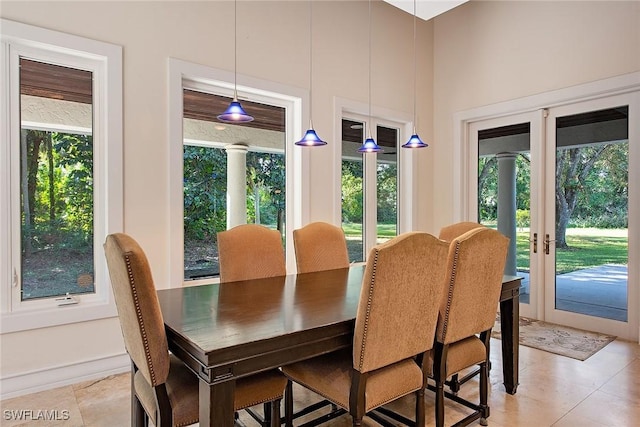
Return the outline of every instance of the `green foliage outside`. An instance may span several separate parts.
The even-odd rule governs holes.
[[[22,298],[29,299],[93,291],[93,144],[92,136],[32,130],[23,130],[24,140],[21,150],[21,163],[27,167],[21,171],[21,206]]]
[[[226,201],[227,173],[226,154],[225,149],[184,145],[184,230],[185,240],[194,240],[216,242],[216,232],[226,229]],[[285,203],[285,173],[284,156],[279,154],[248,152],[247,157],[247,219],[248,223],[257,222],[268,225],[283,231]]]

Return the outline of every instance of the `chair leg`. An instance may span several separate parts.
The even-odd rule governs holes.
[[[416,392],[416,421],[415,423],[416,427],[425,427],[425,403],[424,398],[425,390],[426,389],[422,388]]]
[[[444,427],[444,382],[440,381],[436,381],[435,392],[435,411],[436,427]]]
[[[269,406],[269,418],[267,418],[267,413],[265,412],[265,421],[267,421],[271,427],[280,427],[281,423],[280,414],[280,409],[281,401],[282,400],[278,399],[274,401],[269,405],[265,405],[265,409],[266,411],[266,406]]]
[[[285,394],[285,427],[293,427],[293,400],[292,381],[288,380],[286,385]]]
[[[488,403],[488,377],[487,360],[480,365],[479,391],[480,397],[480,409],[481,413],[480,424],[484,426],[488,425],[487,419],[490,413]]]
[[[264,413],[263,424],[266,427],[273,425],[272,423],[271,425],[272,406],[273,402],[268,402],[263,404],[263,409]]]

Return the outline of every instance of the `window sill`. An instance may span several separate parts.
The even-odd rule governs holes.
[[[38,309],[4,313],[0,317],[0,334],[10,333],[83,322],[113,317],[117,317],[117,311],[114,303],[96,302],[94,303],[85,303],[80,305],[56,306],[45,309]]]

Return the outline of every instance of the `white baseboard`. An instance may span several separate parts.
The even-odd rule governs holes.
[[[124,353],[62,366],[44,368],[40,370],[23,373],[0,378],[0,400],[2,400],[73,384],[80,382],[102,378],[107,376],[126,372],[131,369],[129,354]]]

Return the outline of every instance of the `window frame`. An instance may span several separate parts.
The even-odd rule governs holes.
[[[0,147],[0,173],[3,177],[0,184],[0,230],[4,236],[12,236],[0,242],[0,334],[117,316],[102,245],[106,235],[123,229],[122,95],[122,50],[120,46],[2,19],[1,48],[2,62],[0,96],[1,119],[4,140],[11,142]],[[20,265],[20,195],[15,183],[19,182],[20,92],[18,74],[20,57],[91,71],[93,75],[93,130],[92,135],[94,147],[94,293],[74,295],[79,303],[61,307],[55,297],[22,301],[20,297],[20,286],[12,286],[19,279]]]
[[[183,90],[187,88],[233,98],[235,86],[244,99],[285,108],[285,147],[286,223],[285,230],[287,271],[295,271],[295,255],[293,249],[293,230],[308,222],[309,190],[309,174],[302,174],[303,170],[309,170],[309,152],[302,147],[295,146],[294,141],[303,134],[303,123],[308,123],[308,108],[303,109],[303,105],[309,106],[309,92],[295,87],[189,62],[175,58],[169,58],[168,67],[169,101],[169,202],[168,209],[169,215],[168,234],[170,238],[169,253],[169,287],[176,287],[216,282],[216,278],[184,281],[184,232],[183,221],[184,217],[183,180],[183,107]]]
[[[411,117],[404,113],[376,106],[371,107],[366,104],[336,97],[334,105],[334,123],[336,123],[334,140],[342,142],[341,128],[342,119],[352,120],[364,123],[365,129],[371,129],[372,137],[377,138],[377,127],[381,126],[398,129],[397,160],[397,235],[414,230],[414,220],[417,214],[417,204],[411,202],[417,198],[417,186],[412,177],[417,168],[417,160],[420,152],[425,150],[405,149],[401,146],[409,137],[413,128],[413,123]],[[363,184],[364,202],[363,235],[363,254],[365,261],[371,248],[376,245],[377,205],[377,196],[376,192],[377,180],[376,168],[378,161],[375,153],[354,154],[363,156],[364,180]],[[341,167],[336,169],[335,186],[339,199],[341,194]],[[342,224],[341,202],[336,206],[334,223]],[[336,153],[336,164],[342,165],[343,156],[341,147]],[[371,113],[366,113],[371,108]]]

